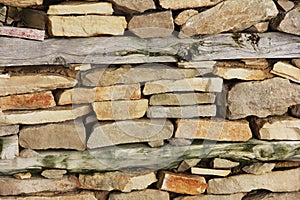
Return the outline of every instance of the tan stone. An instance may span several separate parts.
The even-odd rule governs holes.
[[[109,16],[89,15],[84,16],[49,16],[49,31],[51,35],[56,36],[80,37],[87,37],[99,35],[103,34],[116,35],[123,35],[127,24],[125,17],[121,16]]]
[[[182,172],[186,171],[191,168],[197,165],[201,160],[202,159],[197,159],[198,158],[194,159],[190,159],[182,161],[177,169],[178,172]]]
[[[250,165],[248,165],[243,167],[242,170],[247,173],[258,175],[267,174],[265,173],[270,173],[274,168],[276,164],[274,163],[254,163]]]
[[[203,104],[207,104],[214,103],[215,99],[215,95],[211,93],[183,93],[185,94],[179,93],[176,94],[172,93],[168,93],[164,94],[160,94],[152,95],[150,98],[150,105],[177,105],[175,106],[184,105],[190,105]]]
[[[201,176],[193,175],[177,174],[165,171],[162,171],[160,175],[158,184],[158,188],[162,190],[165,190],[171,192],[183,194],[197,195],[205,192],[205,190],[207,186],[205,178]]]
[[[148,142],[148,145],[153,148],[161,147],[164,146],[165,143],[164,140],[155,140],[157,141],[152,141]]]
[[[12,95],[4,97],[0,97],[0,108],[3,110],[21,110],[28,109],[26,110],[44,108],[48,108],[56,106],[52,93],[50,91],[48,92],[42,92],[27,94]]]
[[[23,7],[36,6],[43,5],[43,0],[24,0],[26,1],[22,0],[0,0],[0,4],[1,3],[5,5],[17,7]]]
[[[168,193],[163,191],[151,189],[145,189],[147,190],[140,191],[136,191],[128,193],[111,193],[108,200],[169,200],[170,198]]]
[[[8,125],[6,126],[0,126],[0,136],[5,136],[18,134],[19,130],[19,125]]]
[[[255,194],[257,195],[253,195],[249,196],[249,198],[245,198],[245,200],[251,200],[250,198],[254,199],[257,200],[299,200],[300,196],[300,192],[295,192],[277,193],[268,193],[263,192],[259,193]]]
[[[223,177],[228,176],[231,172],[231,170],[227,170],[213,169],[204,168],[192,167],[191,169],[191,173],[193,174],[204,175],[221,176]]]
[[[242,198],[247,194],[243,193],[236,193],[238,194],[222,195],[203,195],[191,196],[179,197],[173,199],[175,200],[242,200]]]
[[[107,172],[105,173],[96,173],[93,175],[82,175],[82,173],[79,177],[80,188],[84,189],[101,190],[108,190],[106,191],[118,190],[124,192],[130,192],[133,190],[143,190],[147,188],[148,186],[157,181],[156,176],[154,172],[141,173],[119,172]]]
[[[275,3],[271,0],[267,0],[263,1],[259,0],[245,0],[241,1],[231,0],[226,1],[222,2],[217,5],[190,18],[182,27],[180,33],[180,37],[188,37],[193,35],[202,34],[215,34],[228,31],[232,31],[236,32],[241,31],[248,28],[257,23],[263,21],[276,17],[278,13]],[[215,23],[210,23],[213,21]]]
[[[198,116],[204,117],[215,116],[216,114],[216,106],[214,105],[196,105],[192,106],[173,107],[167,106],[169,107],[158,106],[150,106],[148,110],[147,111],[147,117],[150,118],[187,118],[200,117]]]
[[[289,79],[295,82],[300,83],[300,69],[288,63],[282,62],[277,62],[273,67],[272,71],[270,72],[272,73],[279,76]],[[300,10],[299,11],[300,13]]]
[[[174,22],[178,25],[182,25],[186,23],[191,17],[199,13],[198,11],[193,9],[188,9],[190,10],[185,10],[178,14],[174,20]]]
[[[239,164],[238,162],[234,162],[230,160],[218,158],[215,158],[212,163],[213,168],[224,169],[232,168],[240,165]]]
[[[172,12],[170,11],[162,11],[164,12],[159,12],[147,14],[145,14],[137,16],[133,16],[128,25],[128,29],[132,32],[139,37],[144,38],[165,37],[170,36],[174,30],[174,25],[173,21]]]
[[[142,13],[147,10],[154,9],[156,8],[155,4],[153,0],[145,0],[141,1],[133,0],[125,0],[127,1],[121,0],[108,0],[113,3],[118,9],[123,11],[126,12],[133,13]]]
[[[48,10],[47,13],[49,15],[62,15],[77,14],[81,14],[85,15],[90,14],[98,14],[111,15],[113,12],[112,4],[111,3],[103,2],[81,2],[72,1],[68,2],[64,2],[59,4],[54,5],[50,5]]]
[[[292,59],[292,64],[299,68],[300,68],[300,59]]]
[[[0,195],[13,195],[28,194],[33,193],[50,191],[57,192],[67,192],[73,190],[75,190],[78,186],[78,181],[76,177],[74,176],[65,176],[64,178],[58,179],[49,179],[33,177],[34,178],[21,180],[9,177],[1,176],[0,179],[1,184],[0,191]]]
[[[95,148],[114,145],[130,143],[147,142],[168,139],[172,137],[174,128],[171,122],[167,120],[157,120],[142,119],[138,120],[123,121],[109,122],[101,122],[93,127],[91,134],[87,143],[87,148]]]
[[[224,0],[184,0],[186,1],[178,0],[159,0],[160,5],[164,8],[167,9],[178,10],[176,9],[194,8],[201,7],[212,6]]]
[[[270,69],[263,70],[257,69],[243,68],[217,67],[216,67],[213,73],[214,74],[228,80],[232,79],[249,80],[262,80],[267,79],[273,77],[271,73],[270,75]]]
[[[91,103],[97,101],[108,101],[115,100],[136,99],[140,99],[141,97],[141,93],[140,84],[133,84],[131,85],[119,85],[102,87],[88,88],[75,88],[67,90],[65,90],[56,96],[58,100],[58,105],[77,104],[87,103]]]
[[[220,61],[216,62],[215,66],[221,68],[221,67],[226,68],[241,68],[263,70],[267,69],[269,66],[269,64],[267,60],[265,59],[243,59],[239,61]]]
[[[63,175],[67,173],[67,171],[65,170],[44,170],[41,174],[43,177],[51,179],[59,179],[63,177]]]
[[[85,192],[77,193],[68,193],[59,195],[49,196],[44,196],[44,195],[40,193],[35,196],[31,196],[21,197],[22,196],[14,197],[2,197],[1,200],[74,200],[72,199],[81,200],[106,200],[104,199],[100,199],[96,198],[94,193],[93,192],[83,191]],[[45,195],[47,195],[46,193]]]
[[[278,5],[285,11],[286,11],[286,12],[291,10],[295,5],[295,3],[291,1],[287,0],[277,0]]]
[[[48,149],[53,148],[84,150],[85,148],[85,144],[86,136],[85,129],[83,123],[79,120],[71,121],[60,123],[40,125],[30,126],[22,128],[19,135],[20,145],[25,148],[36,149]]]
[[[247,31],[254,33],[262,33],[267,32],[269,26],[269,22],[262,22],[258,23],[254,25],[247,29]]]
[[[192,62],[187,62],[181,61],[183,62],[178,62],[178,67],[183,68],[196,68],[198,70],[205,70],[205,69],[209,70],[208,74],[209,73],[213,72],[214,67],[217,62],[215,61],[202,61],[194,62],[196,61]]]
[[[287,168],[300,167],[300,161],[284,161],[282,162],[277,162],[275,166],[275,168]]]
[[[156,94],[170,92],[184,92],[191,91],[212,92],[220,92],[222,91],[223,81],[221,78],[186,78],[188,79],[178,80],[165,80],[149,82],[146,83],[143,92],[144,95]]]
[[[39,154],[39,153],[31,149],[22,149],[24,150],[20,151],[19,157],[24,158],[33,158],[38,156]]]
[[[277,28],[280,31],[292,34],[299,35],[300,35],[300,20],[298,20],[300,17],[300,6],[297,7],[291,10],[286,14],[284,18],[279,24]]]
[[[244,192],[249,192],[252,190],[262,189],[269,190],[273,192],[288,192],[297,191],[300,189],[299,180],[300,172],[300,168],[295,169],[282,171],[271,172],[266,174],[260,175],[254,175],[250,174],[242,175],[237,175],[226,178],[217,178],[209,180],[207,190],[208,194],[228,194]]]
[[[0,96],[4,96],[8,95],[17,94],[29,93],[33,92],[54,90],[58,88],[67,88],[74,87],[77,83],[78,82],[74,79],[57,75],[43,75],[39,74],[37,75],[28,75],[16,76],[12,76],[8,78],[0,78]]]
[[[255,118],[251,119],[251,123],[252,129],[254,132],[260,139],[265,140],[300,140],[300,129],[299,125],[300,123],[300,119],[291,117],[271,117],[262,119],[258,118]]]
[[[107,191],[94,191],[95,196],[97,200],[108,200],[109,194],[111,192]],[[84,198],[83,200],[85,200]]]
[[[51,109],[44,110],[26,111],[11,111],[3,113],[0,112],[0,125],[3,124],[39,124],[55,122],[61,122],[69,120],[73,120],[79,117],[83,116],[87,114],[91,111],[90,106],[84,105],[86,106],[70,107],[72,106],[59,107],[55,107]]]
[[[176,121],[177,127],[175,133],[175,137],[178,138],[202,139],[216,140],[221,141],[245,141],[249,140],[252,136],[251,130],[249,124],[246,120],[233,121],[218,119],[181,119]]]
[[[32,175],[30,172],[27,172],[23,173],[18,173],[13,175],[14,177],[21,180],[25,179],[29,179],[33,176]]]
[[[0,159],[13,159],[17,156],[19,155],[19,143],[18,136],[16,135],[11,135],[13,136],[0,137]]]

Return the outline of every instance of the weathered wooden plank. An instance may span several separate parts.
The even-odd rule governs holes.
[[[300,37],[282,33],[269,32],[271,33],[251,34],[248,33],[207,35],[192,39],[180,39],[176,37],[145,39],[121,36],[115,37],[70,38],[66,39],[48,39],[42,42],[32,41],[14,38],[0,38],[1,49],[0,50],[0,66],[27,65],[59,64],[76,63],[112,64],[131,63],[166,62],[176,62],[180,60],[194,61],[228,59],[253,58],[293,58],[300,57]]]
[[[239,161],[257,161],[292,160],[299,157],[300,141],[288,141],[270,142],[255,140],[251,140],[244,143],[222,143],[216,144],[212,141],[197,145],[183,146],[173,146],[169,145],[159,148],[153,148],[142,145],[137,146],[129,145],[108,147],[87,151],[80,152],[76,151],[46,151],[40,152],[36,157],[30,158],[17,158],[13,160],[0,160],[0,174],[12,174],[20,171],[24,171],[43,167],[48,168],[54,168],[67,169],[72,172],[81,172],[89,170],[96,171],[107,171],[137,168],[156,169],[163,169],[175,168],[183,160],[195,158],[214,158],[219,157]]]

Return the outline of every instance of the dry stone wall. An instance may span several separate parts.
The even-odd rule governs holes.
[[[53,200],[81,199],[88,200],[171,200],[197,200],[208,199],[215,200],[300,199],[300,37],[300,2],[296,0],[143,0],[72,1],[56,0],[0,0],[0,199],[32,200],[36,199]]]

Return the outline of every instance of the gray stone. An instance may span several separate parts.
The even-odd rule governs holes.
[[[291,10],[286,14],[284,18],[279,24],[277,28],[280,31],[292,34],[299,35],[300,35],[300,19],[299,21],[300,15],[300,6],[297,7]]]
[[[44,177],[50,179],[59,179],[64,177],[62,176],[68,172],[65,170],[45,170],[40,174]]]
[[[185,1],[179,0],[159,0],[160,5],[164,8],[167,9],[178,10],[176,9],[194,8],[210,6],[212,6],[224,0],[183,0]]]
[[[19,155],[19,143],[18,136],[16,135],[11,135],[13,136],[0,137],[0,159],[13,159],[17,156]]]
[[[173,199],[175,200],[242,200],[242,198],[247,194],[243,193],[236,193],[238,194],[222,195],[205,195],[191,196],[179,197]]]
[[[277,193],[270,193],[260,192],[260,193],[253,195],[246,196],[243,200],[254,200],[252,199],[259,200],[299,200],[300,198],[300,192],[295,192]]]
[[[177,169],[178,172],[182,172],[186,171],[191,168],[197,165],[201,160],[202,159],[190,159],[182,161]]]
[[[276,164],[274,163],[254,163],[250,165],[248,165],[243,167],[242,170],[247,173],[258,175],[269,173],[273,170]]]
[[[215,158],[212,163],[213,168],[226,169],[235,167],[239,165],[239,163],[238,162],[234,162],[230,160],[218,158]]]
[[[147,190],[140,191],[136,191],[128,193],[111,193],[108,200],[168,200],[170,199],[169,194],[170,193],[158,190],[150,189],[145,189]]]
[[[277,0],[278,5],[285,11],[287,12],[288,11],[292,9],[295,5],[295,3],[291,1],[287,0]]]
[[[5,136],[18,134],[19,130],[19,125],[8,125],[6,126],[0,126],[0,136]]]

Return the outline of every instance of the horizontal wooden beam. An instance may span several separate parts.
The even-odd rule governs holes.
[[[247,142],[241,143],[216,143],[212,141],[206,141],[201,144],[195,144],[188,146],[178,146],[166,145],[160,148],[153,148],[143,145],[128,145],[108,147],[87,151],[41,151],[36,157],[28,158],[18,158],[11,160],[0,160],[0,174],[7,175],[22,171],[45,168],[55,168],[66,169],[72,172],[97,171],[112,171],[117,170],[138,168],[151,169],[169,169],[177,167],[180,162],[187,159],[200,158],[225,158],[237,161],[253,162],[254,161],[275,161],[299,159],[300,141],[282,141],[268,142],[253,139]]]
[[[300,58],[300,37],[288,34],[276,32],[268,32],[270,33],[253,34],[247,33],[207,35],[196,38],[192,38],[180,39],[176,37],[146,39],[142,39],[135,37],[129,37],[125,36],[117,37],[102,37],[80,38],[56,38],[48,39],[42,42],[22,39],[1,37],[0,42],[1,46],[0,51],[0,66],[11,66],[57,64],[80,63],[103,64],[145,63],[154,62],[176,62],[180,60],[192,61],[213,60],[230,59],[253,58]]]

